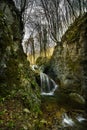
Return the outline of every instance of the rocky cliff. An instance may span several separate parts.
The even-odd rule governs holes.
[[[61,44],[56,46],[55,49],[54,53],[51,60],[50,75],[54,77],[54,76],[56,77],[55,80],[57,80],[62,88],[67,89],[67,91],[78,92],[80,94],[82,94],[87,95],[83,92],[86,92],[87,90],[87,13],[82,16],[76,19],[75,21],[69,28],[66,32],[64,36],[62,38]]]
[[[20,19],[18,10],[15,7],[14,2],[6,0],[0,0],[0,128],[3,129],[24,129],[24,127],[34,127],[30,123],[33,117],[34,116],[37,118],[39,111],[40,102],[39,97],[40,97],[39,88],[36,82],[34,74],[30,68],[29,66],[29,62],[26,59],[26,57],[24,53],[23,52],[21,44],[22,36],[22,31],[20,27]],[[32,114],[31,112],[32,110]]]

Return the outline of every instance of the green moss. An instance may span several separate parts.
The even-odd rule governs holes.
[[[69,44],[75,41],[78,41],[80,37],[80,33],[84,27],[84,26],[87,27],[87,13],[85,13],[84,16],[78,17],[75,21],[68,29],[62,38],[62,42],[66,40],[68,44]]]
[[[46,73],[50,65],[50,59],[49,59],[46,57],[40,57],[36,60],[36,64],[39,66],[40,66],[41,69],[44,73],[46,70]]]
[[[30,129],[34,129],[35,125],[38,120],[37,118],[41,113],[40,107],[41,103],[40,96],[40,89],[36,81],[35,76],[35,75],[30,68],[30,64],[27,60],[26,56],[23,51],[23,49],[21,45],[21,41],[22,37],[21,38],[21,33],[23,30],[20,31],[20,19],[18,18],[14,8],[16,8],[10,5],[9,7],[8,4],[12,4],[6,0],[2,2],[6,2],[7,6],[5,7],[9,8],[10,13],[11,17],[13,20],[10,21],[9,17],[0,10],[0,129],[18,129],[23,130],[26,128]],[[24,110],[26,107],[29,111],[29,113],[25,113]],[[36,120],[36,122],[33,121]],[[9,18],[9,22],[8,20]]]

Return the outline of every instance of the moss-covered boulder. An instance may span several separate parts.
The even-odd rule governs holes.
[[[85,99],[80,95],[76,93],[70,93],[70,95],[69,95],[71,100],[76,101],[76,102],[81,104],[85,104]]]

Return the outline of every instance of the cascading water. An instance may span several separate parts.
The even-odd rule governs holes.
[[[47,77],[49,76],[44,73],[40,72],[41,88],[41,95],[53,95],[57,87],[58,87],[54,80],[49,77]]]
[[[33,65],[31,66],[32,70],[36,72],[38,69],[38,71],[40,74],[41,88],[41,95],[54,95],[54,93],[56,89],[58,86],[53,79],[52,79],[46,74],[41,71],[41,67],[40,69],[37,65]]]
[[[33,71],[34,71],[40,75],[41,87],[41,95],[45,95],[44,96],[42,99],[42,105],[45,105],[41,108],[45,109],[42,111],[44,112],[42,113],[47,112],[46,114],[48,114],[52,111],[53,114],[51,115],[50,120],[52,117],[52,126],[55,130],[59,129],[68,130],[66,129],[73,130],[86,130],[87,128],[87,120],[85,115],[84,114],[83,110],[81,110],[81,114],[77,112],[80,112],[76,110],[76,113],[74,108],[74,110],[73,110],[70,105],[70,109],[69,107],[66,108],[68,109],[65,109],[66,106],[68,106],[68,105],[67,100],[67,98],[64,96],[66,95],[60,94],[60,90],[58,94],[57,92],[54,97],[51,98],[47,96],[53,96],[56,89],[58,87],[54,80],[50,78],[47,74],[43,73],[42,70],[44,68],[40,68],[36,65],[32,65],[31,67]],[[62,103],[66,101],[67,105],[65,105],[65,108],[64,105],[64,104],[65,103]],[[48,107],[45,107],[47,103],[48,103]],[[63,106],[59,104],[63,104]],[[58,104],[60,106],[55,105]],[[60,108],[58,107],[62,106],[62,108],[60,107]],[[46,115],[46,119],[47,121],[47,117]],[[49,100],[46,99],[50,98],[49,99]],[[66,98],[65,100],[64,97]],[[50,110],[49,108],[50,105]],[[57,97],[57,101],[56,99]],[[59,119],[60,117],[60,121]],[[58,125],[59,124],[61,125]]]

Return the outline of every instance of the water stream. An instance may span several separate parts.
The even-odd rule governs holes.
[[[42,72],[40,72],[41,88],[41,95],[54,95],[54,93],[56,89],[58,86],[53,79],[52,79],[46,74]]]
[[[41,95],[47,95],[51,96],[55,94],[54,93],[58,86],[52,78],[51,78],[46,74],[42,72],[41,67],[40,69],[37,65],[33,65],[31,66],[33,71],[37,71],[38,70],[40,75],[41,87]]]
[[[41,71],[37,65],[33,65],[32,68],[32,70],[37,72],[38,70],[40,75],[41,89],[41,94],[43,98],[42,99],[42,104],[43,118],[48,122],[49,122],[49,119],[51,123],[51,125],[48,124],[50,123],[48,123],[47,127],[51,127],[45,130],[51,130],[49,129],[54,130],[54,129],[57,130],[86,130],[87,126],[87,118],[86,118],[84,110],[80,110],[82,111],[82,113],[77,111],[78,112],[74,112],[75,109],[73,110],[71,105],[71,108],[67,109],[64,107],[64,103],[69,107],[69,104],[67,102],[68,99],[66,97],[64,98],[64,96],[61,96],[61,92],[60,90],[58,94],[57,92],[57,97],[55,96],[55,92],[57,88],[59,90],[58,86],[52,78],[51,78],[46,74]],[[60,103],[61,102],[64,100],[63,104],[61,107],[58,102],[58,99]],[[65,101],[65,98],[67,99]]]

